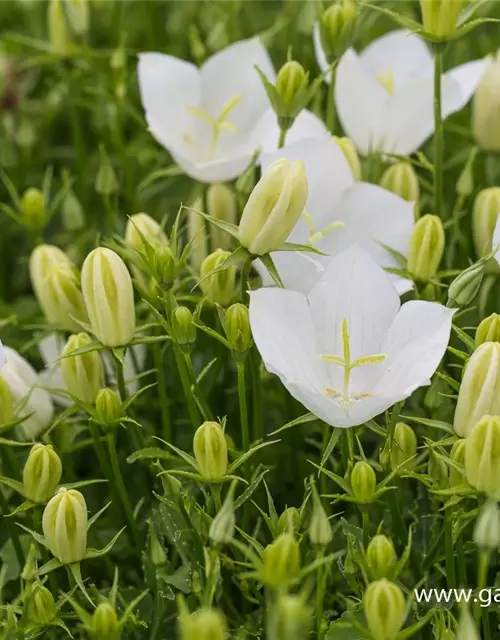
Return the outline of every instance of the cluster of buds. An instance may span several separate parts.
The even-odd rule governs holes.
[[[322,48],[329,64],[333,63],[337,59],[351,46],[353,40],[357,19],[358,9],[355,1],[351,0],[342,0],[333,4],[323,12],[318,21],[319,36]]]

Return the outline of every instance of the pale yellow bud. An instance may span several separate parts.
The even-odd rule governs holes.
[[[473,104],[473,129],[475,138],[478,145],[482,150],[492,152],[500,152],[500,54],[498,51],[496,55],[490,62],[480,82],[475,94]]]
[[[223,264],[231,253],[220,249],[211,254],[203,261],[200,271],[200,287],[204,295],[209,303],[226,306],[230,303],[234,293],[236,274],[236,270],[235,266],[230,266],[215,273],[213,272]]]
[[[47,20],[49,40],[53,52],[64,57],[69,54],[72,46],[70,33],[68,27],[62,0],[50,0],[48,4],[47,15]]]
[[[91,337],[85,333],[81,333],[70,336],[63,350],[61,362],[61,371],[64,382],[67,389],[74,397],[84,403],[93,404],[101,388],[104,375],[103,364],[98,351],[91,351],[77,355],[68,355],[77,350],[86,347],[92,343]]]
[[[227,625],[223,614],[217,610],[206,607],[199,610],[191,614],[185,614],[180,616],[179,623],[180,640],[227,640]]]
[[[385,579],[382,579],[369,585],[364,595],[363,601],[366,619],[374,640],[395,640],[399,633],[403,625],[405,618],[405,601],[403,593],[398,585]]]
[[[462,0],[420,0],[422,19],[424,30],[433,36],[440,38],[446,38],[454,35],[456,31],[458,18],[462,8],[463,4]]]
[[[354,180],[358,181],[361,180],[362,174],[361,163],[354,142],[348,137],[338,137],[334,136],[333,138],[343,153],[350,167]]]
[[[237,220],[237,207],[236,198],[233,190],[227,185],[220,183],[214,183],[208,188],[206,197],[207,203],[207,213],[217,219],[232,224],[236,224]],[[232,246],[233,242],[231,235],[214,225],[212,225],[210,230],[213,250],[219,249],[230,250]],[[202,221],[202,217],[198,216]]]
[[[89,10],[90,0],[65,0],[65,6],[66,12],[72,31],[77,35],[82,35],[88,32],[89,26]]]
[[[475,336],[475,341],[477,346],[485,342],[500,342],[500,314],[493,313],[482,321],[477,328]]]
[[[408,162],[399,162],[387,168],[380,181],[380,186],[388,190],[404,199],[411,202],[418,202],[420,195],[420,190],[418,177],[412,165]]]
[[[262,578],[263,583],[273,588],[278,588],[284,586],[296,577],[300,569],[301,562],[299,545],[294,536],[290,533],[283,533],[272,543],[265,547],[263,555],[263,565],[264,563]]]
[[[374,500],[376,489],[376,476],[372,467],[366,461],[358,461],[353,467],[351,475],[351,484],[352,492],[357,501],[361,503],[370,503]]]
[[[148,241],[155,240],[166,245],[168,244],[168,239],[165,233],[159,223],[146,213],[139,213],[132,216],[127,222],[125,234],[125,242],[131,249],[139,250],[143,249],[143,242],[141,235]]]
[[[189,260],[191,265],[195,271],[199,271],[203,262],[208,254],[207,243],[207,234],[205,220],[197,211],[203,211],[203,202],[201,198],[197,198],[192,205],[192,210],[188,209],[188,222],[187,226],[188,238],[191,243],[189,256]]]
[[[87,509],[85,499],[79,491],[61,488],[58,492],[49,502],[45,508],[42,522],[43,532],[47,544],[52,554],[63,564],[70,564],[81,561],[85,556],[87,544]]]
[[[417,452],[417,439],[415,433],[411,427],[401,422],[396,424],[392,445],[390,458],[392,470],[398,469],[402,472],[411,468],[415,462],[414,458]]]
[[[481,550],[488,551],[492,551],[500,547],[500,511],[495,501],[489,500],[481,509],[474,528],[473,537],[474,542]]]
[[[380,534],[374,537],[369,543],[366,552],[366,561],[371,580],[378,580],[382,578],[387,578],[391,577],[392,572],[397,562],[397,556],[392,541],[384,535]]]
[[[445,241],[445,234],[443,225],[441,220],[438,216],[427,214],[418,220],[413,229],[410,239],[407,263],[408,270],[415,280],[423,282],[427,282],[435,277],[444,251]]]
[[[208,480],[216,480],[221,478],[226,474],[228,463],[228,449],[224,433],[220,425],[215,422],[205,422],[196,430],[193,442],[194,452],[200,474]]]
[[[472,227],[474,246],[478,257],[482,257],[490,253],[493,249],[492,244],[493,235],[500,211],[500,187],[490,187],[480,191],[476,197],[474,204],[472,218]],[[492,258],[486,265],[486,270],[490,272],[497,273],[499,269],[497,262]]]
[[[31,450],[27,460],[23,469],[23,485],[26,498],[34,503],[45,504],[54,494],[62,476],[62,464],[59,457],[51,445],[35,444]]]
[[[500,497],[500,418],[496,416],[484,416],[474,427],[466,439],[465,450],[465,472],[469,484],[477,490],[496,498]]]

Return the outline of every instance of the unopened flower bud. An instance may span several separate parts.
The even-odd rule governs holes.
[[[283,65],[278,73],[276,83],[276,89],[286,108],[289,109],[297,96],[308,83],[308,75],[301,64],[295,60],[290,60]]]
[[[112,164],[106,152],[102,148],[101,153],[101,158],[97,174],[96,175],[94,185],[95,191],[102,196],[108,196],[119,191],[119,185],[117,177]]]
[[[454,35],[456,31],[458,18],[462,8],[463,4],[462,0],[420,0],[420,4],[424,31],[435,37],[444,39]]]
[[[485,342],[478,347],[467,363],[460,387],[454,418],[454,429],[457,435],[463,438],[467,437],[478,420],[486,415],[495,415],[500,414],[500,343],[492,342]]]
[[[204,607],[191,614],[181,615],[179,621],[180,640],[227,640],[227,625],[224,615],[220,612],[212,608]]]
[[[244,353],[248,351],[252,344],[252,337],[249,319],[249,312],[247,307],[240,303],[236,303],[230,306],[226,313],[224,321],[224,327],[227,338],[233,350],[239,352]]]
[[[72,46],[70,34],[66,21],[64,9],[62,0],[50,0],[48,4],[47,15],[47,21],[49,40],[52,50],[56,54],[63,56],[68,55]]]
[[[229,304],[234,293],[236,273],[235,266],[230,266],[215,273],[213,272],[223,264],[231,253],[220,249],[207,256],[201,265],[200,274],[201,279],[199,284],[202,291],[208,302],[225,306]]]
[[[105,248],[97,248],[88,255],[82,267],[82,290],[93,333],[102,344],[108,347],[124,346],[132,340],[135,329],[135,318],[134,295],[131,277],[123,260],[112,250]]]
[[[171,327],[172,337],[175,342],[180,345],[193,345],[196,340],[196,334],[197,332],[192,313],[187,307],[179,306],[173,310],[171,320]]]
[[[60,488],[58,492],[47,504],[43,513],[42,527],[47,545],[53,555],[63,564],[69,564],[80,562],[85,556],[87,544],[87,507],[84,497],[79,491]]]
[[[43,626],[47,625],[55,619],[57,615],[57,608],[53,596],[49,590],[40,583],[33,585],[28,604],[28,617],[30,621],[36,625]]]
[[[277,534],[286,533],[298,533],[300,526],[301,517],[298,509],[294,507],[289,507],[284,510],[281,514],[278,519],[277,526]]]
[[[361,163],[354,142],[348,137],[338,137],[334,136],[333,139],[341,149],[350,167],[354,180],[357,181],[361,180],[362,174]]]
[[[204,422],[196,431],[193,442],[194,453],[200,474],[207,480],[217,480],[222,478],[226,474],[228,463],[228,449],[224,433],[220,425],[216,422]]]
[[[319,28],[321,44],[328,62],[330,63],[340,56],[348,49],[352,42],[357,16],[357,8],[355,0],[341,0],[331,5],[322,15],[319,22]]]
[[[188,210],[187,230],[188,234],[188,238],[190,243],[189,261],[194,270],[199,272],[202,264],[208,254],[208,249],[207,234],[205,220],[197,211],[203,211],[203,201],[199,197]]]
[[[0,426],[4,426],[14,421],[15,417],[13,397],[9,385],[4,377],[0,376]]]
[[[284,586],[296,577],[300,569],[301,562],[299,545],[293,534],[288,533],[284,533],[279,536],[270,544],[265,547],[263,554],[263,569],[262,582],[268,586],[274,588],[278,588]]]
[[[374,500],[376,489],[376,476],[372,467],[366,461],[358,461],[354,466],[351,473],[351,486],[352,492],[357,501],[361,503],[370,503]]]
[[[220,183],[216,183],[210,185],[207,191],[206,199],[207,203],[207,213],[217,219],[232,224],[236,224],[237,220],[237,208],[236,197],[233,190],[227,185]],[[212,225],[210,230],[213,250],[220,249],[229,250],[232,245],[232,239],[231,235],[214,225]],[[200,215],[199,218],[203,219]]]
[[[176,478],[172,475],[167,472],[163,472],[160,476],[165,497],[173,498],[177,498],[180,494],[182,487],[182,483]]]
[[[127,223],[125,233],[125,242],[131,249],[139,250],[143,249],[143,236],[146,241],[153,239],[168,246],[168,241],[167,237],[159,223],[146,213],[139,213],[130,217]]]
[[[65,0],[66,13],[72,30],[76,35],[82,35],[88,32],[89,26],[89,6],[90,4],[88,0]]]
[[[52,445],[44,445],[39,443],[34,445],[29,454],[23,470],[23,485],[26,498],[34,503],[44,504],[53,496],[61,479],[62,473],[62,464],[60,458],[53,449]]]
[[[500,497],[500,417],[487,415],[479,420],[467,437],[465,447],[465,471],[468,483],[479,492],[483,492],[493,497]]]
[[[478,257],[482,257],[489,254],[493,249],[492,245],[493,235],[500,211],[500,187],[490,187],[480,191],[475,199],[472,216],[472,230],[475,249]],[[487,262],[487,271],[492,272],[498,272],[498,264],[493,258]]]
[[[153,258],[153,275],[155,280],[162,288],[169,289],[174,282],[177,275],[177,266],[175,257],[170,247],[165,244],[157,246]]]
[[[480,636],[474,621],[468,609],[465,606],[462,610],[459,620],[459,624],[457,630],[456,636],[454,640],[481,640],[481,636]]]
[[[480,260],[463,271],[453,280],[448,289],[448,297],[450,302],[458,306],[465,306],[471,303],[478,293],[482,283],[485,270],[485,262]]]
[[[395,427],[390,457],[391,466],[392,470],[398,469],[402,471],[410,469],[414,463],[414,457],[417,452],[417,439],[414,430],[407,424],[400,422]]]
[[[251,193],[243,212],[239,227],[239,238],[241,245],[254,255],[264,255],[279,248],[286,240],[297,223],[304,210],[307,199],[308,191],[307,179],[304,164],[298,161],[291,162],[287,159],[281,159],[272,163],[267,169]]]
[[[368,570],[371,580],[379,580],[383,578],[390,578],[397,561],[396,553],[392,541],[384,535],[380,534],[374,537],[369,543],[366,552],[366,560]]]
[[[95,610],[91,619],[89,632],[93,640],[119,640],[120,636],[120,626],[115,609],[109,602],[105,601],[100,603]]]
[[[102,361],[98,351],[90,351],[76,355],[69,355],[75,351],[84,348],[92,343],[92,339],[87,333],[81,333],[70,336],[62,352],[61,367],[61,371],[65,386],[69,393],[83,403],[92,404],[95,402],[97,394],[101,388],[104,375]]]
[[[235,529],[235,519],[233,495],[234,489],[231,488],[221,508],[211,523],[209,531],[209,536],[212,543],[216,545],[227,544],[233,540]]]
[[[500,547],[500,510],[495,501],[489,500],[481,509],[474,528],[473,539],[476,545],[483,551],[492,551]]]
[[[61,210],[63,225],[65,230],[72,232],[82,229],[85,225],[85,217],[82,205],[72,189],[69,186],[61,204]]]
[[[450,464],[449,473],[449,477],[450,487],[453,488],[460,487],[468,484],[465,475],[465,451],[466,439],[459,439],[454,444],[450,453],[450,460],[455,464],[463,468],[462,470],[458,469],[454,466]]]
[[[157,536],[154,528],[151,522],[149,524],[149,554],[151,561],[154,566],[164,566],[167,562],[167,555],[164,546],[160,542]]]
[[[306,603],[301,595],[291,594],[282,594],[278,600],[276,610],[276,636],[275,640],[308,640],[313,621],[312,610]]]
[[[478,346],[486,342],[500,342],[500,315],[495,313],[482,320],[477,329],[475,335],[475,341],[477,346]]]
[[[108,388],[104,388],[99,390],[95,400],[97,418],[100,424],[104,426],[111,426],[117,424],[123,415],[123,408],[121,399],[113,389]]]
[[[441,220],[438,216],[427,214],[418,220],[413,229],[410,239],[407,263],[408,270],[415,280],[423,282],[427,282],[435,277],[444,251],[445,241],[445,235],[443,225]]]
[[[482,77],[474,96],[473,107],[473,130],[476,141],[481,150],[492,152],[500,152],[500,120],[499,116],[500,108],[500,54],[498,51],[496,56],[490,61],[486,70]]]
[[[28,554],[25,564],[21,573],[21,578],[25,581],[31,583],[35,581],[38,577],[38,568],[37,557],[38,551],[37,547],[35,543],[31,543]]]
[[[309,537],[312,543],[312,544],[325,547],[332,541],[333,536],[331,524],[319,497],[316,487],[313,484],[313,508],[309,525]]]
[[[28,188],[23,194],[21,198],[21,212],[24,220],[27,226],[33,229],[42,229],[45,225],[47,221],[45,200],[42,192],[36,188]]]
[[[374,640],[394,640],[397,636],[403,625],[405,618],[405,599],[403,593],[398,585],[385,579],[370,583],[365,593],[363,600],[365,615]]]
[[[429,447],[429,457],[427,471],[428,475],[436,489],[446,489],[449,485],[449,477],[448,466],[443,458],[435,453],[433,449]]]
[[[420,190],[418,177],[412,165],[408,162],[399,162],[387,168],[380,181],[381,187],[393,193],[410,202],[419,202]]]

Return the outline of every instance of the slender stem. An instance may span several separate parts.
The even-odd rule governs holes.
[[[166,380],[164,366],[164,347],[161,345],[155,345],[154,354],[158,385],[157,389],[159,397],[161,413],[162,425],[161,433],[164,440],[170,443],[172,442],[172,428],[169,403],[166,391]]]
[[[249,427],[248,414],[246,393],[245,380],[245,365],[244,361],[236,361],[238,388],[238,393],[240,412],[241,431],[242,439],[242,445],[244,453],[250,449],[250,442]]]
[[[455,551],[453,543],[453,517],[446,513],[445,520],[445,560],[447,584],[447,589],[454,589],[457,585],[456,579],[455,558]]]
[[[113,354],[115,365],[117,383],[119,394],[123,402],[127,401],[128,395],[124,373],[124,368],[121,359]],[[141,428],[136,425],[132,425],[132,429],[130,431],[132,435],[132,443],[135,449],[141,449],[145,447],[145,441],[144,434]]]
[[[287,133],[287,129],[281,127],[280,132],[278,144],[278,148],[283,148],[285,144]]]
[[[241,287],[241,302],[246,304],[247,299],[248,279],[252,261],[250,257],[244,261],[242,268],[240,285]]]
[[[262,382],[260,374],[260,358],[256,349],[253,349],[250,355],[250,360],[252,384],[252,415],[253,433],[252,435],[254,440],[259,440],[264,437],[263,418],[263,405]]]
[[[12,518],[7,517],[10,512],[8,503],[3,493],[3,489],[0,487],[0,509],[3,515],[3,521],[6,522],[12,541],[14,549],[21,571],[23,570],[25,563],[25,557],[20,540],[18,527]]]
[[[325,588],[326,584],[325,575],[325,565],[320,565],[317,570],[316,606],[316,613],[317,635],[318,640],[323,640],[325,631],[323,618],[324,608]],[[324,555],[324,550],[322,549],[317,551],[316,558],[318,560],[322,559]]]
[[[361,505],[360,507],[362,519],[363,541],[364,546],[366,551],[369,541],[369,514],[366,505]]]
[[[327,94],[326,117],[326,125],[329,131],[333,134],[335,134],[336,122],[335,95],[336,67],[336,65],[331,71],[331,81],[329,85],[327,85]]]
[[[444,142],[444,129],[442,115],[442,94],[441,90],[443,66],[443,49],[442,45],[438,44],[434,48],[434,119],[435,123],[434,146],[434,201],[435,215],[443,217],[443,212],[442,208],[443,202],[443,164]]]
[[[212,494],[214,501],[215,513],[218,513],[221,508],[222,504],[221,499],[221,488],[220,484],[216,484],[212,483],[210,486],[212,493]]]
[[[467,584],[467,576],[466,559],[465,552],[463,546],[463,534],[461,531],[457,539],[456,548],[456,553],[458,568],[458,583],[459,587],[465,587]]]
[[[191,386],[182,353],[178,345],[174,345],[174,354],[178,371],[186,401],[189,415],[193,430],[197,429],[200,423],[198,409],[191,390]]]
[[[190,355],[184,351],[183,354],[188,374],[191,379],[192,389],[193,389],[196,401],[204,420],[214,420],[213,415],[209,405],[205,397],[200,388]]]
[[[94,447],[99,463],[101,471],[109,483],[113,505],[118,513],[120,510],[119,504],[120,502],[119,496],[116,490],[116,486],[113,480],[113,476],[108,457],[97,425],[92,422],[89,422],[89,427],[93,440]]]
[[[477,585],[479,592],[487,587],[488,572],[490,560],[490,552],[481,550],[478,553]],[[481,597],[475,598],[474,615],[476,623],[477,625],[482,617],[483,631],[483,640],[492,640],[491,632],[487,607],[482,607]]]

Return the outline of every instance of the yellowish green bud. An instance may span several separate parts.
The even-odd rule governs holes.
[[[366,552],[366,559],[369,575],[371,580],[379,580],[383,578],[390,578],[397,561],[397,556],[392,541],[383,534],[378,534],[369,543]]]
[[[490,500],[482,507],[476,522],[473,534],[473,539],[476,545],[483,551],[492,551],[500,547],[500,510],[495,501]]]
[[[36,188],[28,188],[23,194],[21,198],[21,210],[23,218],[27,226],[34,229],[42,229],[45,225],[47,221],[46,208],[44,197],[42,192]]]
[[[143,249],[143,242],[141,234],[147,242],[153,239],[168,246],[168,238],[158,222],[146,213],[139,213],[132,216],[127,222],[125,233],[125,242],[131,249],[139,250]]]
[[[28,604],[28,618],[33,624],[43,626],[47,625],[55,619],[57,615],[57,608],[53,596],[49,590],[40,583],[36,583],[33,587],[30,596]]]
[[[249,312],[247,307],[240,303],[236,303],[230,306],[225,314],[224,325],[226,336],[233,350],[239,352],[244,353],[248,351],[252,344],[252,337],[249,319]]]
[[[237,208],[236,197],[233,190],[228,186],[222,183],[216,183],[209,186],[206,197],[208,214],[219,220],[233,224],[237,224]],[[231,235],[214,225],[212,225],[210,230],[213,250],[219,249],[230,250],[233,242]],[[199,218],[203,219],[200,215]]]
[[[465,455],[466,439],[459,439],[454,444],[450,453],[450,458],[452,462],[464,468],[462,471],[450,465],[449,472],[449,477],[450,487],[454,488],[456,487],[467,486],[467,481],[465,476]]]
[[[34,503],[44,504],[53,496],[59,484],[62,474],[62,464],[59,457],[51,445],[44,445],[39,443],[34,445],[29,454],[23,470],[23,485],[26,498]]]
[[[208,254],[208,247],[206,226],[204,218],[196,211],[203,211],[203,202],[201,198],[197,198],[192,205],[192,209],[188,209],[187,229],[189,242],[191,243],[189,255],[189,260],[191,265],[196,272],[199,272],[202,264]]]
[[[492,152],[500,152],[500,146],[500,54],[498,51],[496,55],[490,62],[476,90],[473,103],[473,130],[476,141],[478,145],[483,151]]]
[[[157,536],[153,526],[150,521],[149,530],[149,553],[151,561],[154,566],[162,566],[166,564],[168,559],[164,546],[160,542]]]
[[[69,54],[72,47],[71,39],[66,19],[62,0],[49,0],[47,11],[47,21],[49,41],[53,52],[58,55],[65,56]]]
[[[83,207],[72,189],[68,188],[61,205],[62,220],[65,230],[73,232],[82,229],[85,225],[85,217]]]
[[[165,497],[173,498],[177,498],[180,494],[182,487],[182,483],[176,478],[167,472],[163,472],[160,476]]]
[[[193,442],[194,453],[200,474],[207,480],[218,480],[226,475],[228,463],[228,449],[223,430],[219,424],[215,422],[205,422],[196,430]]]
[[[380,181],[380,186],[408,201],[418,203],[420,195],[420,190],[418,177],[414,168],[409,162],[399,162],[386,169]]]
[[[355,181],[360,181],[362,176],[361,162],[354,143],[349,137],[338,137],[334,136],[333,139],[341,149],[350,167],[353,177]]]
[[[313,489],[313,508],[309,525],[309,537],[312,543],[312,544],[325,547],[331,542],[333,537],[332,528],[326,512],[321,502],[321,500],[315,487]]]
[[[102,196],[108,196],[119,191],[119,186],[118,179],[108,155],[104,150],[101,150],[101,159],[95,179],[94,186],[96,192]]]
[[[392,471],[399,468],[400,471],[411,469],[414,463],[413,459],[417,452],[417,438],[413,429],[407,424],[401,422],[396,424],[390,457]]]
[[[172,311],[171,326],[172,337],[177,344],[182,345],[192,345],[196,340],[196,332],[197,332],[192,313],[187,307],[179,306]]]
[[[500,211],[500,187],[490,187],[480,191],[476,197],[474,204],[472,218],[472,227],[474,246],[478,257],[482,257],[489,254],[493,250],[492,243],[493,235]],[[492,258],[487,264],[487,271],[496,273],[499,269],[496,261]]]
[[[273,542],[265,547],[263,554],[263,574],[261,577],[263,583],[272,588],[277,588],[282,587],[297,577],[301,564],[299,543],[291,533],[283,533],[276,538]]]
[[[76,35],[82,35],[88,32],[89,26],[89,8],[90,4],[89,0],[65,0],[66,13],[72,30]]]
[[[422,19],[424,30],[432,36],[445,39],[455,35],[457,28],[457,21],[463,5],[462,0],[420,0],[420,4],[422,15]]]
[[[251,193],[243,212],[239,227],[239,238],[241,245],[254,255],[264,255],[279,248],[286,240],[297,223],[304,210],[308,194],[308,186],[305,168],[302,162],[296,161],[291,162],[287,159],[281,159],[272,163],[265,172]]]
[[[355,28],[358,11],[355,0],[340,0],[330,6],[323,14],[320,19],[320,37],[323,50],[329,63],[340,57],[351,45]]]
[[[448,466],[443,458],[435,453],[433,449],[429,447],[429,457],[427,469],[427,473],[436,489],[444,489],[449,487],[449,473]]]
[[[216,545],[227,544],[233,540],[235,529],[235,518],[233,498],[233,491],[231,488],[221,508],[211,523],[209,531],[209,536],[212,543]]]
[[[121,634],[121,630],[115,609],[108,601],[99,604],[93,613],[90,625],[90,634],[93,640],[119,640]]]
[[[58,492],[47,504],[43,513],[42,526],[47,545],[53,555],[63,564],[69,564],[80,562],[85,556],[87,544],[87,507],[84,497],[79,491],[60,488]]]
[[[500,343],[492,342],[485,342],[478,347],[469,360],[466,366],[460,387],[454,418],[454,429],[458,436],[466,438],[475,425],[483,416],[500,414]]]
[[[477,490],[493,497],[500,497],[500,417],[487,415],[479,420],[467,437],[465,447],[465,472],[469,484]]]
[[[73,352],[79,349],[85,348],[93,342],[91,337],[85,333],[81,333],[70,336],[62,352],[61,367],[61,371],[65,386],[69,393],[81,402],[89,404],[94,404],[98,393],[102,386],[102,382],[104,377],[104,373],[102,361],[98,351],[91,351],[77,355],[69,355]]]
[[[14,421],[15,417],[13,397],[9,385],[4,377],[0,376],[0,426],[4,426]]]
[[[485,263],[482,261],[478,261],[458,275],[451,283],[448,290],[448,297],[451,303],[460,306],[464,306],[471,303],[479,292],[485,271]]]
[[[127,345],[132,339],[135,329],[135,318],[134,295],[131,277],[123,260],[112,250],[105,248],[97,248],[90,253],[85,260],[82,269],[82,290],[93,333],[102,344],[108,347],[115,347]]]
[[[278,519],[277,528],[277,534],[286,533],[298,533],[300,526],[301,517],[298,509],[294,507],[289,507],[283,511]]]
[[[205,607],[193,613],[180,616],[179,623],[180,640],[227,640],[228,634],[227,626],[225,618],[223,614],[217,610]]]
[[[441,220],[438,216],[427,214],[418,220],[413,229],[410,239],[407,266],[409,272],[416,281],[427,282],[435,277],[444,252],[445,240],[445,235],[443,225]]]
[[[234,293],[236,274],[236,268],[231,266],[216,273],[212,273],[222,265],[230,255],[230,252],[219,249],[206,257],[201,266],[200,275],[201,279],[199,284],[204,295],[209,303],[227,306],[230,302]]]
[[[171,249],[166,245],[161,245],[156,247],[153,259],[153,274],[156,281],[162,288],[169,289],[174,282],[177,274],[177,266],[175,257]]]
[[[358,461],[354,466],[351,473],[351,486],[352,492],[357,501],[361,503],[370,503],[374,500],[376,489],[376,476],[372,467],[366,461]]]
[[[365,614],[369,628],[374,640],[395,640],[403,626],[405,618],[405,599],[402,591],[398,585],[385,579],[381,579],[369,585],[364,595],[363,601]]]
[[[465,606],[462,610],[459,620],[459,624],[457,630],[456,636],[454,640],[481,640],[481,637],[478,631],[474,621],[468,609]]]
[[[38,551],[37,547],[35,543],[31,543],[26,561],[26,562],[21,573],[21,577],[24,581],[29,582],[33,582],[37,579],[38,575],[38,570],[37,557]]]
[[[104,426],[111,426],[117,424],[123,415],[123,408],[121,399],[113,389],[107,388],[103,388],[98,393],[95,400],[97,418],[100,424]]]
[[[308,83],[308,75],[301,64],[295,60],[290,60],[283,65],[278,73],[276,83],[276,89],[286,108],[290,108],[299,93]]]
[[[486,342],[500,342],[500,314],[493,313],[482,321],[477,328],[475,335],[475,341],[477,346],[478,346]]]
[[[276,611],[277,618],[276,625],[276,636],[275,640],[308,640],[313,621],[312,612],[310,607],[306,603],[301,595],[291,594],[282,594],[278,599]]]

